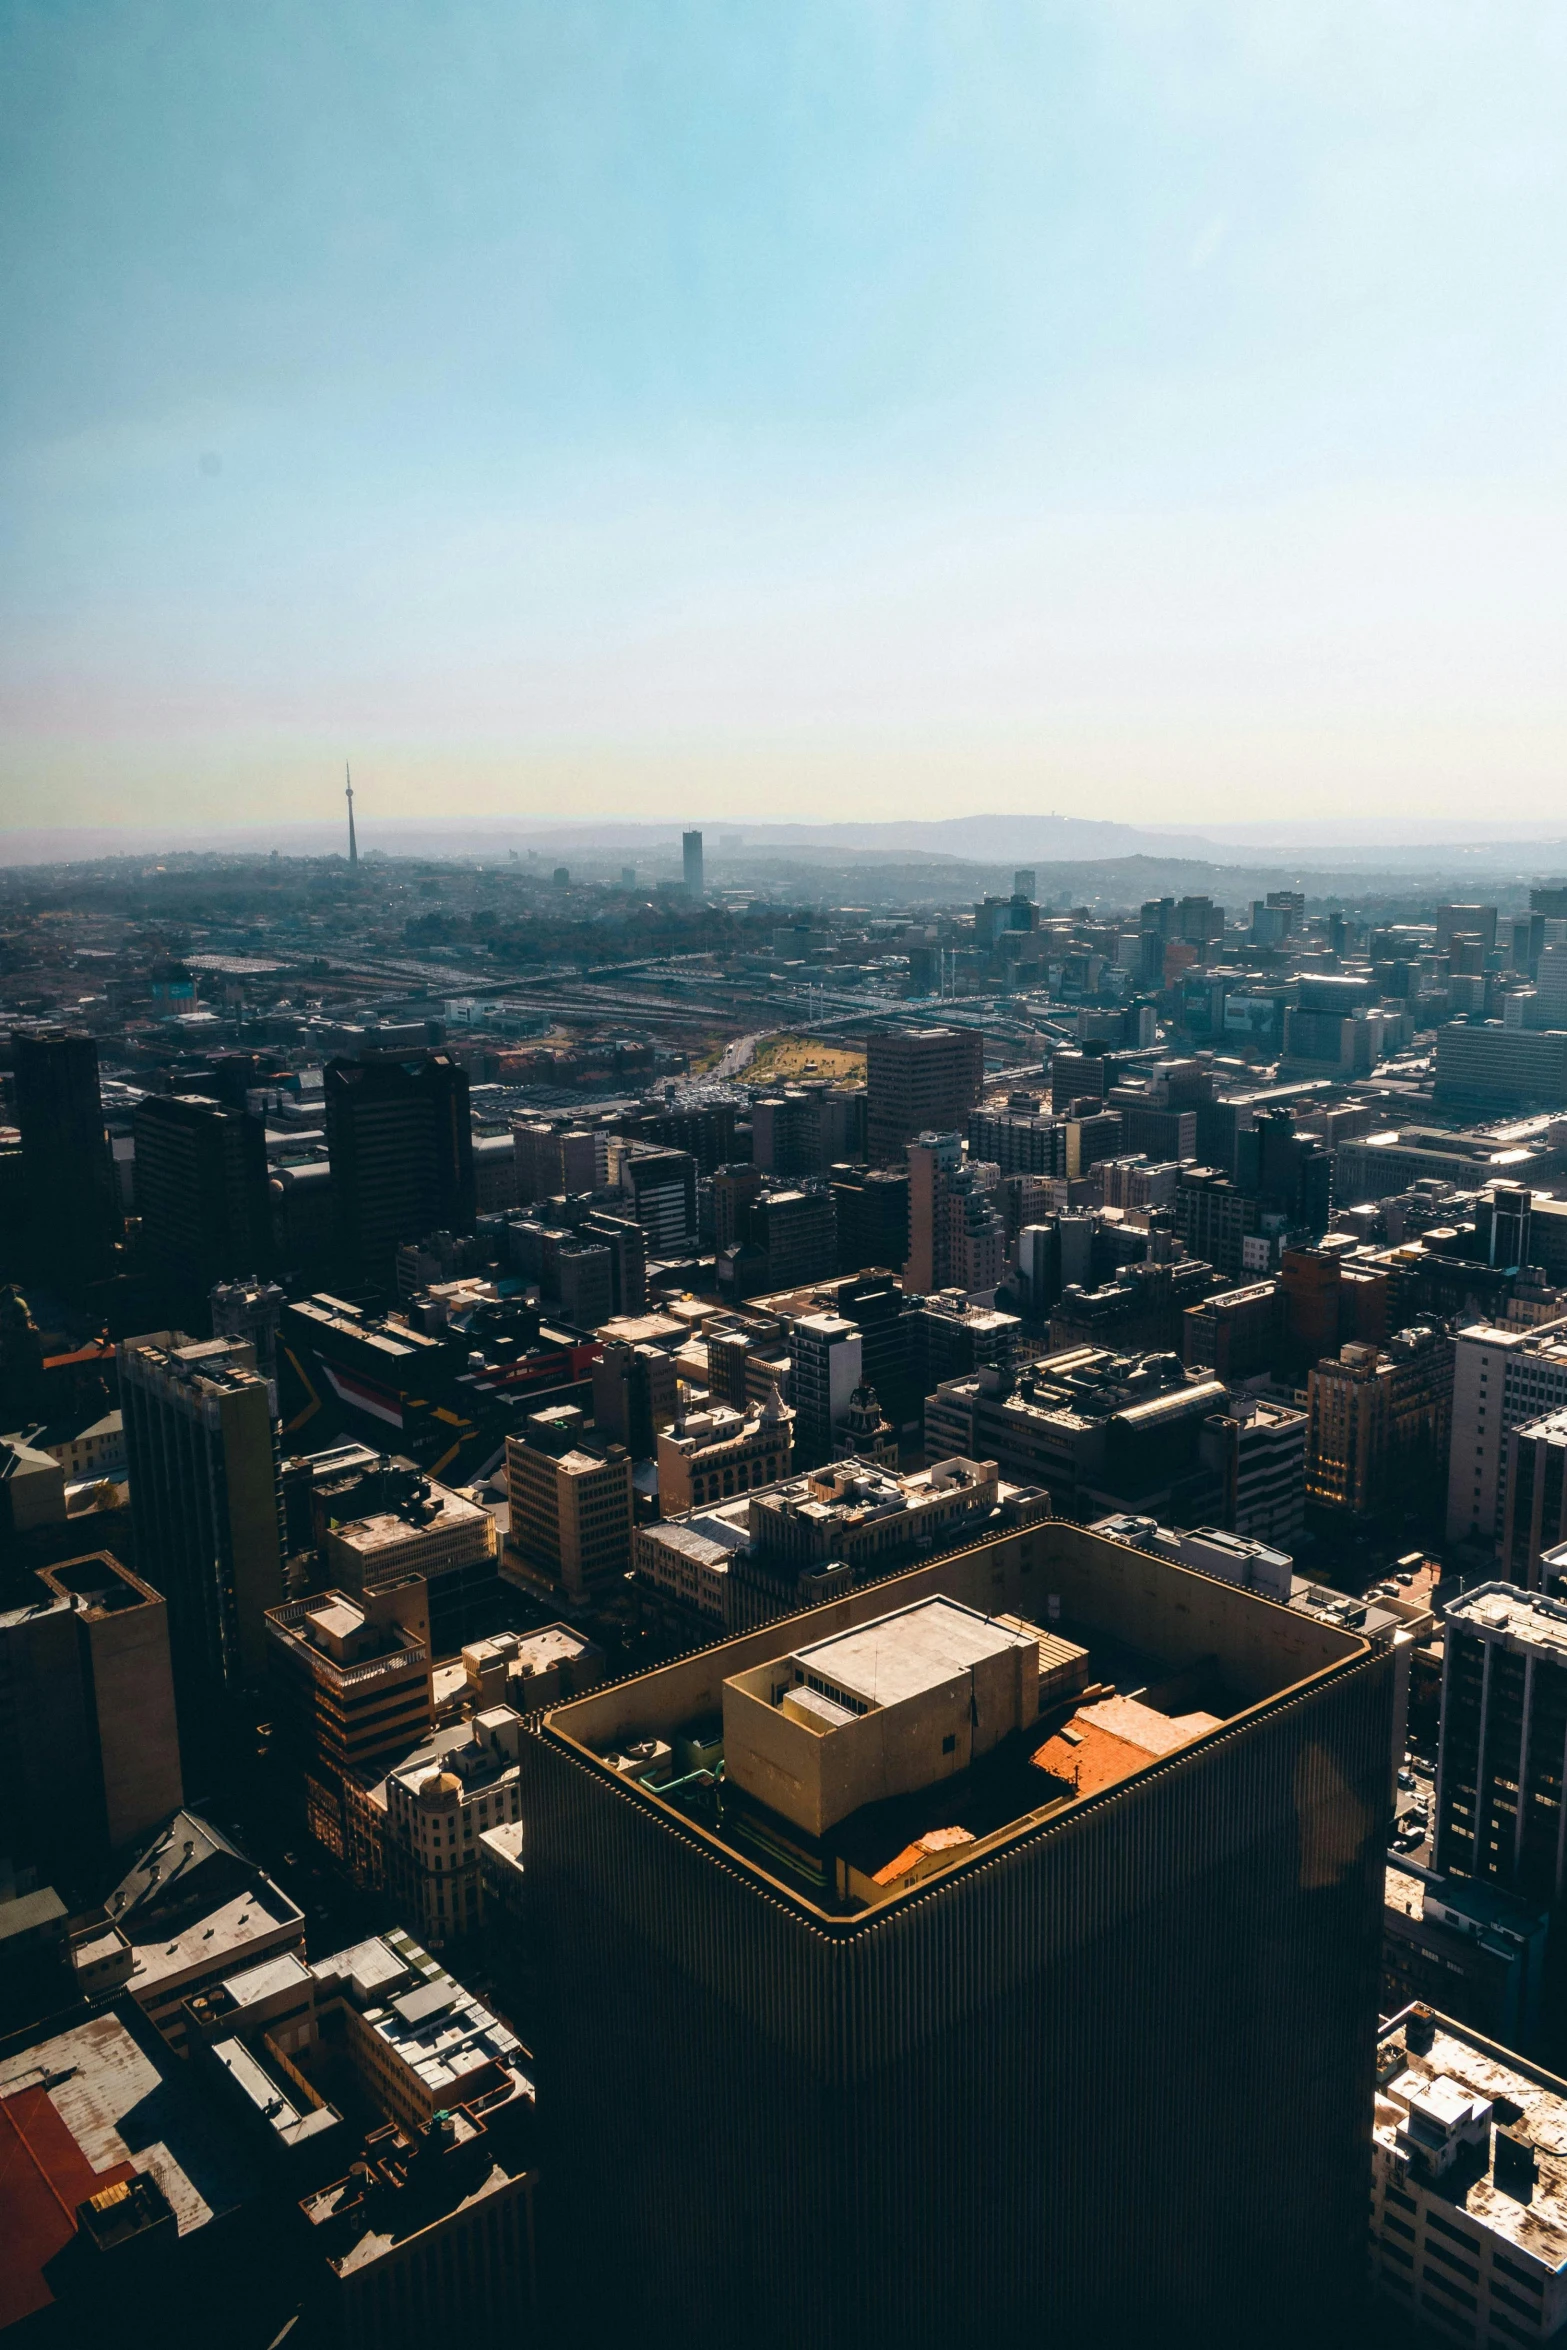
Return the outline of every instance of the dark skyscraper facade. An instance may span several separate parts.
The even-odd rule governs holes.
[[[1370,2064],[1375,2028],[1390,1720],[1390,1661],[1360,1640],[1062,1524],[1047,1524],[958,1555],[554,1711],[526,1744],[530,1889],[547,1957],[540,2102],[559,2213],[581,2223],[560,2247],[587,2338],[661,2345],[727,2337],[739,2310],[755,2350],[1146,2340],[1286,2339],[1298,2308],[1320,2326],[1353,2295],[1363,2261]],[[1186,1744],[1113,1783],[1006,1818],[974,1816],[974,1848],[901,1890],[882,1888],[920,1853],[911,1845],[857,1908],[832,1894],[856,1865],[855,1824],[876,1818],[885,1845],[904,1832],[876,1806],[854,1816],[813,1897],[799,1890],[800,1837],[764,1810],[739,1810],[733,1779],[659,1792],[614,1769],[634,1740],[681,1741],[722,1714],[728,1738],[733,1678],[935,1592],[1006,1623],[1046,1614],[1089,1650],[1157,1660],[1173,1707],[1204,1683],[1225,1714],[1187,1716]],[[611,2239],[602,2194],[606,2149],[639,2151],[617,2169]],[[676,2155],[700,2145],[700,2177]]]
[[[339,1260],[346,1273],[383,1285],[391,1279],[397,1247],[438,1230],[470,1231],[474,1215],[474,1177],[467,1074],[450,1055],[438,1052],[415,1057],[387,1056],[329,1062],[325,1075],[325,1110]]]
[[[97,1045],[87,1033],[60,1028],[13,1034],[16,1121],[20,1132],[30,1261],[47,1278],[73,1289],[109,1273],[121,1222],[100,1097]]]
[[[921,1132],[962,1129],[983,1088],[984,1037],[979,1030],[957,1027],[871,1031],[867,1044],[867,1154],[873,1165],[901,1165],[906,1144]]]
[[[201,1096],[148,1096],[137,1106],[134,1123],[137,1208],[142,1248],[180,1306],[194,1305],[220,1280],[267,1271],[271,1255],[271,1216],[264,1129],[259,1119]]]

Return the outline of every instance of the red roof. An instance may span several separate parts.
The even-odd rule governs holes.
[[[0,2242],[7,2248],[0,2266],[0,2331],[54,2301],[44,2270],[75,2237],[77,2206],[91,2195],[135,2176],[135,2165],[127,2162],[96,2173],[45,2089],[25,2086],[0,2099]]]

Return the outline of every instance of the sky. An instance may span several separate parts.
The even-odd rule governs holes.
[[[1011,0],[763,6],[719,0],[0,0],[0,825],[253,823],[331,814],[350,758],[361,815],[825,820],[1026,809],[1180,824],[1277,817],[1562,820],[1567,808],[1567,154],[1567,14],[1551,0],[1460,6],[1441,0]]]

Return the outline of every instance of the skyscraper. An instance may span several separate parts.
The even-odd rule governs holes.
[[[31,1261],[48,1280],[73,1289],[109,1273],[121,1225],[115,1177],[105,1133],[99,1086],[97,1045],[89,1034],[62,1028],[12,1033],[16,1118],[20,1134]]]
[[[693,902],[701,900],[704,893],[704,861],[703,836],[700,830],[687,830],[682,837],[683,869],[686,894]]]
[[[1564,1801],[1563,1752],[1567,1728],[1567,1604],[1499,1581],[1465,1593],[1446,1609],[1439,1760],[1435,1804],[1435,1868],[1441,1873],[1473,1877],[1550,1905],[1558,1901],[1567,1880],[1567,1805]]]
[[[858,1326],[837,1314],[823,1312],[796,1317],[790,1327],[791,1387],[796,1416],[795,1433],[796,1456],[802,1466],[812,1466],[833,1457],[834,1431],[846,1417],[852,1392],[861,1383],[863,1371],[861,1335]]]
[[[200,1752],[225,1701],[261,1682],[266,1671],[266,1611],[283,1602],[283,1547],[278,1447],[269,1386],[253,1369],[250,1349],[221,1338],[201,1342],[167,1331],[124,1341],[118,1351],[122,1409],[131,1483],[133,1528],[138,1559],[156,1567],[168,1605],[170,1642],[183,1739]]]
[[[740,2306],[755,2350],[1094,2340],[1284,2337],[1300,2312],[1326,2335],[1361,2276],[1365,2228],[1365,2094],[1376,2022],[1392,1660],[1363,1639],[1070,1526],[1045,1521],[553,1710],[523,1743],[530,1885],[546,1957],[540,2108],[565,2231],[560,2250],[585,2336],[662,2345],[723,2336]],[[618,2175],[612,2251],[601,2226],[604,2146],[703,2147],[700,2193],[680,2162],[635,2162]],[[1136,1656],[1141,1696],[1090,1700],[1111,1652]],[[1192,2152],[1232,2148],[1243,2115],[1245,2160]]]
[[[271,1257],[271,1207],[264,1130],[260,1119],[202,1096],[146,1096],[138,1105],[134,1116],[136,1200],[142,1246],[167,1288],[170,1299],[189,1318],[216,1283],[236,1275],[266,1271]]]
[[[956,1027],[872,1030],[867,1042],[867,1155],[873,1164],[901,1165],[905,1145],[924,1130],[962,1129],[983,1087],[983,1035],[979,1030]]]
[[[467,1074],[449,1054],[436,1052],[414,1057],[391,1055],[329,1062],[325,1074],[325,1112],[339,1259],[346,1270],[366,1280],[390,1284],[398,1245],[439,1230],[470,1231],[474,1215],[474,1178]]]

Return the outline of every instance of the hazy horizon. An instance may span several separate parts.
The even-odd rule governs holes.
[[[10,517],[0,581],[0,828],[331,821],[345,756],[380,819],[814,821],[1050,811],[1159,829],[1279,820],[1554,827],[1564,800],[1562,270],[1567,194],[1559,136],[1567,25],[1538,5],[1497,23],[1462,7],[1072,4],[723,10],[709,4],[422,9],[401,0],[188,15],[165,0],[108,0],[93,11],[3,8],[6,215],[0,236],[12,360],[0,404],[0,485]]]

